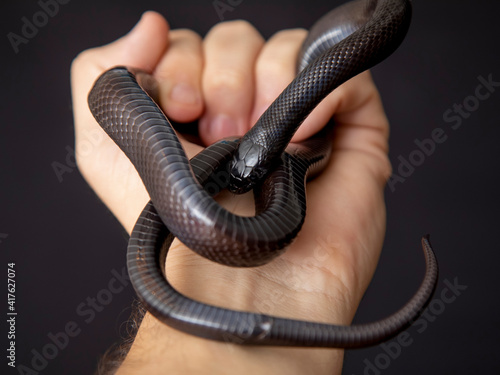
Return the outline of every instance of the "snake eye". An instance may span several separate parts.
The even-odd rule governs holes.
[[[258,183],[262,180],[266,173],[265,174],[265,169],[260,167],[257,167],[253,169],[251,173],[248,177],[249,183],[250,183],[252,188]]]
[[[265,172],[264,168],[258,167],[254,169],[255,178],[258,180],[262,179],[265,174]]]

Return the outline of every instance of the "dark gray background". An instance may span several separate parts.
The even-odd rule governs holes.
[[[426,320],[408,330],[412,343],[402,349],[397,358],[387,357],[382,346],[346,352],[344,374],[494,373],[500,370],[496,356],[500,348],[497,337],[500,320],[497,286],[499,212],[497,165],[500,155],[497,144],[500,137],[498,109],[500,89],[496,89],[488,99],[481,100],[456,130],[442,117],[447,110],[466,101],[471,105],[480,76],[500,81],[500,62],[498,48],[500,2],[483,0],[441,1],[414,1],[414,18],[408,37],[400,49],[388,60],[372,71],[381,92],[392,127],[390,156],[396,173],[402,156],[406,160],[417,147],[414,141],[430,137],[434,129],[441,128],[447,137],[394,191],[387,189],[388,224],[386,241],[378,270],[359,310],[356,321],[370,321],[385,316],[401,306],[414,292],[423,276],[423,262],[418,240],[422,234],[430,233],[441,265],[440,280],[433,307]],[[64,164],[73,140],[69,71],[71,61],[80,50],[110,42],[127,32],[137,21],[144,10],[153,9],[165,15],[173,27],[189,27],[203,35],[220,20],[211,1],[122,1],[106,2],[73,0],[61,6],[57,14],[16,54],[7,39],[8,32],[21,33],[22,17],[30,19],[40,8],[36,1],[2,3],[1,10],[2,133],[0,140],[2,193],[0,199],[0,266],[4,269],[2,298],[6,298],[6,262],[16,262],[17,300],[17,364],[30,365],[34,350],[41,351],[49,341],[48,334],[62,331],[68,322],[75,321],[81,331],[40,373],[49,374],[87,374],[95,369],[98,356],[124,333],[123,325],[129,314],[134,294],[130,285],[87,324],[77,311],[78,305],[106,288],[114,270],[121,272],[124,266],[127,236],[75,169],[59,181],[52,167],[54,161]],[[316,19],[342,1],[263,1],[243,0],[233,11],[223,14],[227,20],[241,18],[249,20],[267,37],[282,28],[309,27]],[[453,302],[444,302],[440,292],[447,287],[445,280],[468,286]],[[18,373],[8,367],[6,357],[2,355],[0,373]],[[1,330],[2,354],[7,350],[6,330]],[[7,304],[3,302],[1,314],[7,313]],[[368,370],[369,363],[379,368]]]

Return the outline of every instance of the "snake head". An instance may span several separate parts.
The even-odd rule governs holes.
[[[238,194],[242,194],[251,190],[259,182],[265,177],[267,169],[263,164],[261,158],[263,147],[250,141],[243,142],[243,140],[236,151],[233,159],[229,165],[229,176],[230,180],[228,189],[233,193]]]

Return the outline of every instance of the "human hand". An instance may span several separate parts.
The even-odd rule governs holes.
[[[260,268],[238,269],[221,266],[198,256],[178,242],[174,243],[168,257],[166,269],[170,281],[181,292],[201,301],[229,308],[338,324],[349,324],[374,272],[382,245],[385,226],[383,189],[390,172],[387,150],[388,125],[378,93],[368,73],[363,73],[337,89],[314,111],[295,135],[294,142],[314,134],[335,114],[336,128],[333,140],[334,152],[325,171],[308,185],[308,209],[305,223],[298,237],[283,256]],[[295,75],[295,58],[306,33],[303,29],[279,32],[266,43],[253,27],[242,21],[222,23],[214,27],[203,41],[197,34],[187,30],[170,30],[165,20],[157,13],[147,12],[130,34],[108,45],[83,52],[73,61],[72,72],[77,162],[84,177],[129,233],[137,217],[149,198],[137,173],[126,157],[98,126],[88,109],[87,96],[94,81],[102,72],[116,65],[132,66],[150,72],[159,82],[159,103],[168,117],[180,122],[200,119],[199,133],[202,140],[207,144],[229,135],[242,135]],[[172,330],[147,314],[132,348],[119,373],[127,373],[135,368],[148,373],[170,369],[224,373],[218,366],[232,373],[324,373],[340,372],[342,351],[338,350],[243,347],[200,339]],[[229,209],[247,213],[251,204],[247,198],[238,199],[227,194],[220,199]],[[184,141],[183,145],[190,157],[199,151],[201,147]],[[92,153],[80,151],[89,144],[93,144]],[[185,364],[186,355],[193,359]]]

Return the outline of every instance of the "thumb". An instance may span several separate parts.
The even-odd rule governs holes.
[[[165,19],[159,14],[155,12],[146,12],[132,30],[121,38],[105,46],[89,49],[80,53],[74,60],[71,67],[71,80],[73,109],[75,129],[75,153],[79,170],[90,185],[120,220],[127,229],[131,229],[137,214],[148,200],[148,196],[142,183],[132,165],[121,151],[99,126],[94,119],[88,107],[87,97],[91,88],[98,76],[108,69],[118,65],[131,66],[151,73],[168,47],[169,27]],[[131,205],[123,205],[124,200],[133,197]],[[125,186],[117,192],[112,186]],[[102,164],[103,160],[109,161],[105,168]],[[126,184],[122,184],[120,178],[126,178]]]
[[[88,108],[87,101],[87,95],[98,76],[111,67],[118,65],[125,65],[152,72],[167,48],[169,27],[167,22],[159,13],[149,11],[144,13],[140,20],[130,32],[121,38],[109,44],[81,52],[74,60],[71,67],[71,81],[76,134],[77,138],[84,131],[97,126]]]
[[[86,50],[80,53],[73,61],[71,68],[71,81],[74,109],[76,118],[88,111],[86,102],[86,98],[90,89],[97,78],[104,71],[117,65],[123,65],[137,68],[145,71],[152,72],[166,50],[168,46],[168,38],[169,26],[166,20],[158,13],[149,10],[143,14],[140,20],[129,33],[117,40],[104,46]]]
[[[104,46],[94,49],[98,62],[102,68],[107,69],[119,64],[138,68],[152,73],[168,46],[168,39],[169,25],[163,16],[153,11],[149,11],[144,13],[139,21],[129,33],[117,40]]]

